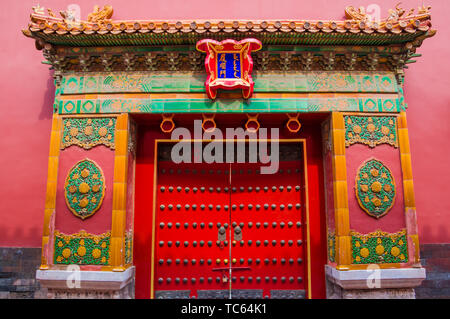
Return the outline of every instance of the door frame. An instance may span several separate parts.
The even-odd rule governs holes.
[[[177,143],[182,141],[191,143],[196,142],[200,142],[204,143],[211,142],[248,142],[248,139],[182,139],[184,140],[178,139],[174,140],[170,139],[154,139],[154,165],[153,188],[152,226],[151,251],[151,261],[150,284],[150,299],[154,299],[154,295],[155,291],[154,286],[155,273],[156,229],[155,223],[156,221],[156,208],[158,165],[158,145],[164,143]],[[278,141],[278,143],[302,143],[303,159],[303,165],[305,184],[306,221],[307,251],[307,273],[308,277],[307,286],[307,299],[311,299],[311,265],[310,242],[309,206],[308,182],[306,138],[294,139],[270,139],[272,138],[262,139],[257,138],[257,142],[261,141],[266,142]]]

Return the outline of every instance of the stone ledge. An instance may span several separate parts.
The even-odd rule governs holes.
[[[419,286],[426,277],[426,273],[425,268],[398,268],[394,269],[360,270],[352,270],[340,271],[328,265],[325,265],[325,272],[328,280],[344,289],[372,289],[395,288],[411,288]],[[379,279],[379,286],[372,288],[368,286],[368,281],[373,283],[375,279]]]
[[[42,270],[38,269],[36,272],[36,278],[40,283],[42,288],[57,289],[72,290],[68,285],[68,280],[73,284],[75,280],[79,280],[80,286],[72,289],[104,291],[120,290],[129,284],[134,279],[135,267],[133,266],[122,272],[102,271],[81,271],[77,274],[71,271],[59,270]]]

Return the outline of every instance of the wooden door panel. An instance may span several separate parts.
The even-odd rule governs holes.
[[[176,164],[170,161],[159,161],[158,166],[157,183],[155,237],[155,298],[178,298],[199,297],[207,298],[210,290],[213,297],[216,291],[228,290],[229,283],[223,280],[222,272],[219,268],[224,267],[224,260],[229,259],[229,247],[223,242],[218,242],[218,234],[220,227],[229,222],[229,187],[228,164]]]

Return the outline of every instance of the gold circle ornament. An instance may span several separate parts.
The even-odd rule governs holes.
[[[378,255],[382,255],[385,251],[384,246],[380,245],[377,245],[375,249],[375,250]]]
[[[381,183],[377,181],[373,182],[371,186],[371,190],[376,193],[379,193],[381,191],[382,187]]]
[[[353,132],[356,134],[360,134],[362,130],[362,129],[359,125],[355,125],[353,128]]]
[[[73,137],[77,136],[79,132],[77,127],[72,127],[70,130],[70,135]]]
[[[380,199],[376,197],[375,197],[371,200],[373,204],[373,205],[377,207],[381,206],[381,204],[382,204]]]
[[[392,247],[391,251],[391,255],[395,257],[397,257],[400,253],[400,249],[398,247],[394,246],[395,247]]]
[[[107,135],[108,131],[106,127],[101,127],[100,129],[99,127],[98,134],[102,137],[103,137]]]
[[[364,258],[367,258],[368,257],[370,253],[369,249],[364,247],[364,249],[363,247],[360,251],[360,255]]]
[[[71,255],[71,250],[69,248],[65,248],[62,252],[62,256],[66,259],[68,259]]]
[[[92,256],[95,260],[96,259],[100,258],[101,254],[101,250],[97,248],[96,248],[92,250]]]
[[[83,178],[87,178],[89,176],[90,172],[88,169],[85,169],[81,171],[81,175]]]
[[[375,131],[376,127],[374,124],[370,123],[367,125],[367,130],[371,133],[373,133]]]
[[[86,183],[84,182],[80,184],[78,189],[80,193],[85,194],[89,192],[90,188],[90,186]]]
[[[89,200],[85,197],[79,201],[79,206],[83,208],[87,207],[88,203],[89,205]]]
[[[388,135],[390,132],[389,128],[385,126],[382,126],[381,129],[382,134],[384,135]]]
[[[80,257],[83,257],[86,253],[86,248],[84,246],[80,246],[79,248],[78,246],[77,253]]]
[[[92,135],[93,133],[93,127],[91,126],[86,126],[84,130],[84,134],[88,136]]]
[[[71,193],[75,193],[77,190],[76,186],[73,185],[69,187],[69,192]]]

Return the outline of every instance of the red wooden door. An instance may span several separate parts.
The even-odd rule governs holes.
[[[297,143],[280,150],[280,159],[279,170],[274,174],[261,175],[259,171],[261,164],[236,164],[232,165],[231,191],[231,213],[232,237],[231,242],[232,298],[305,298],[307,294],[307,260],[304,193],[305,187],[303,176],[303,160],[301,156],[301,144]]]
[[[274,174],[260,174],[260,163],[205,164],[175,164],[170,161],[158,161],[155,231],[155,298],[303,298],[307,296],[308,284],[306,237],[306,218],[304,164],[301,143],[290,143],[280,149],[279,171]]]
[[[229,282],[223,278],[221,268],[225,259],[229,259],[229,249],[219,237],[219,231],[222,237],[226,236],[223,226],[229,222],[229,164],[175,164],[170,161],[158,161],[155,236],[155,278],[154,282],[155,298],[211,298],[215,296],[224,297],[229,293]]]

